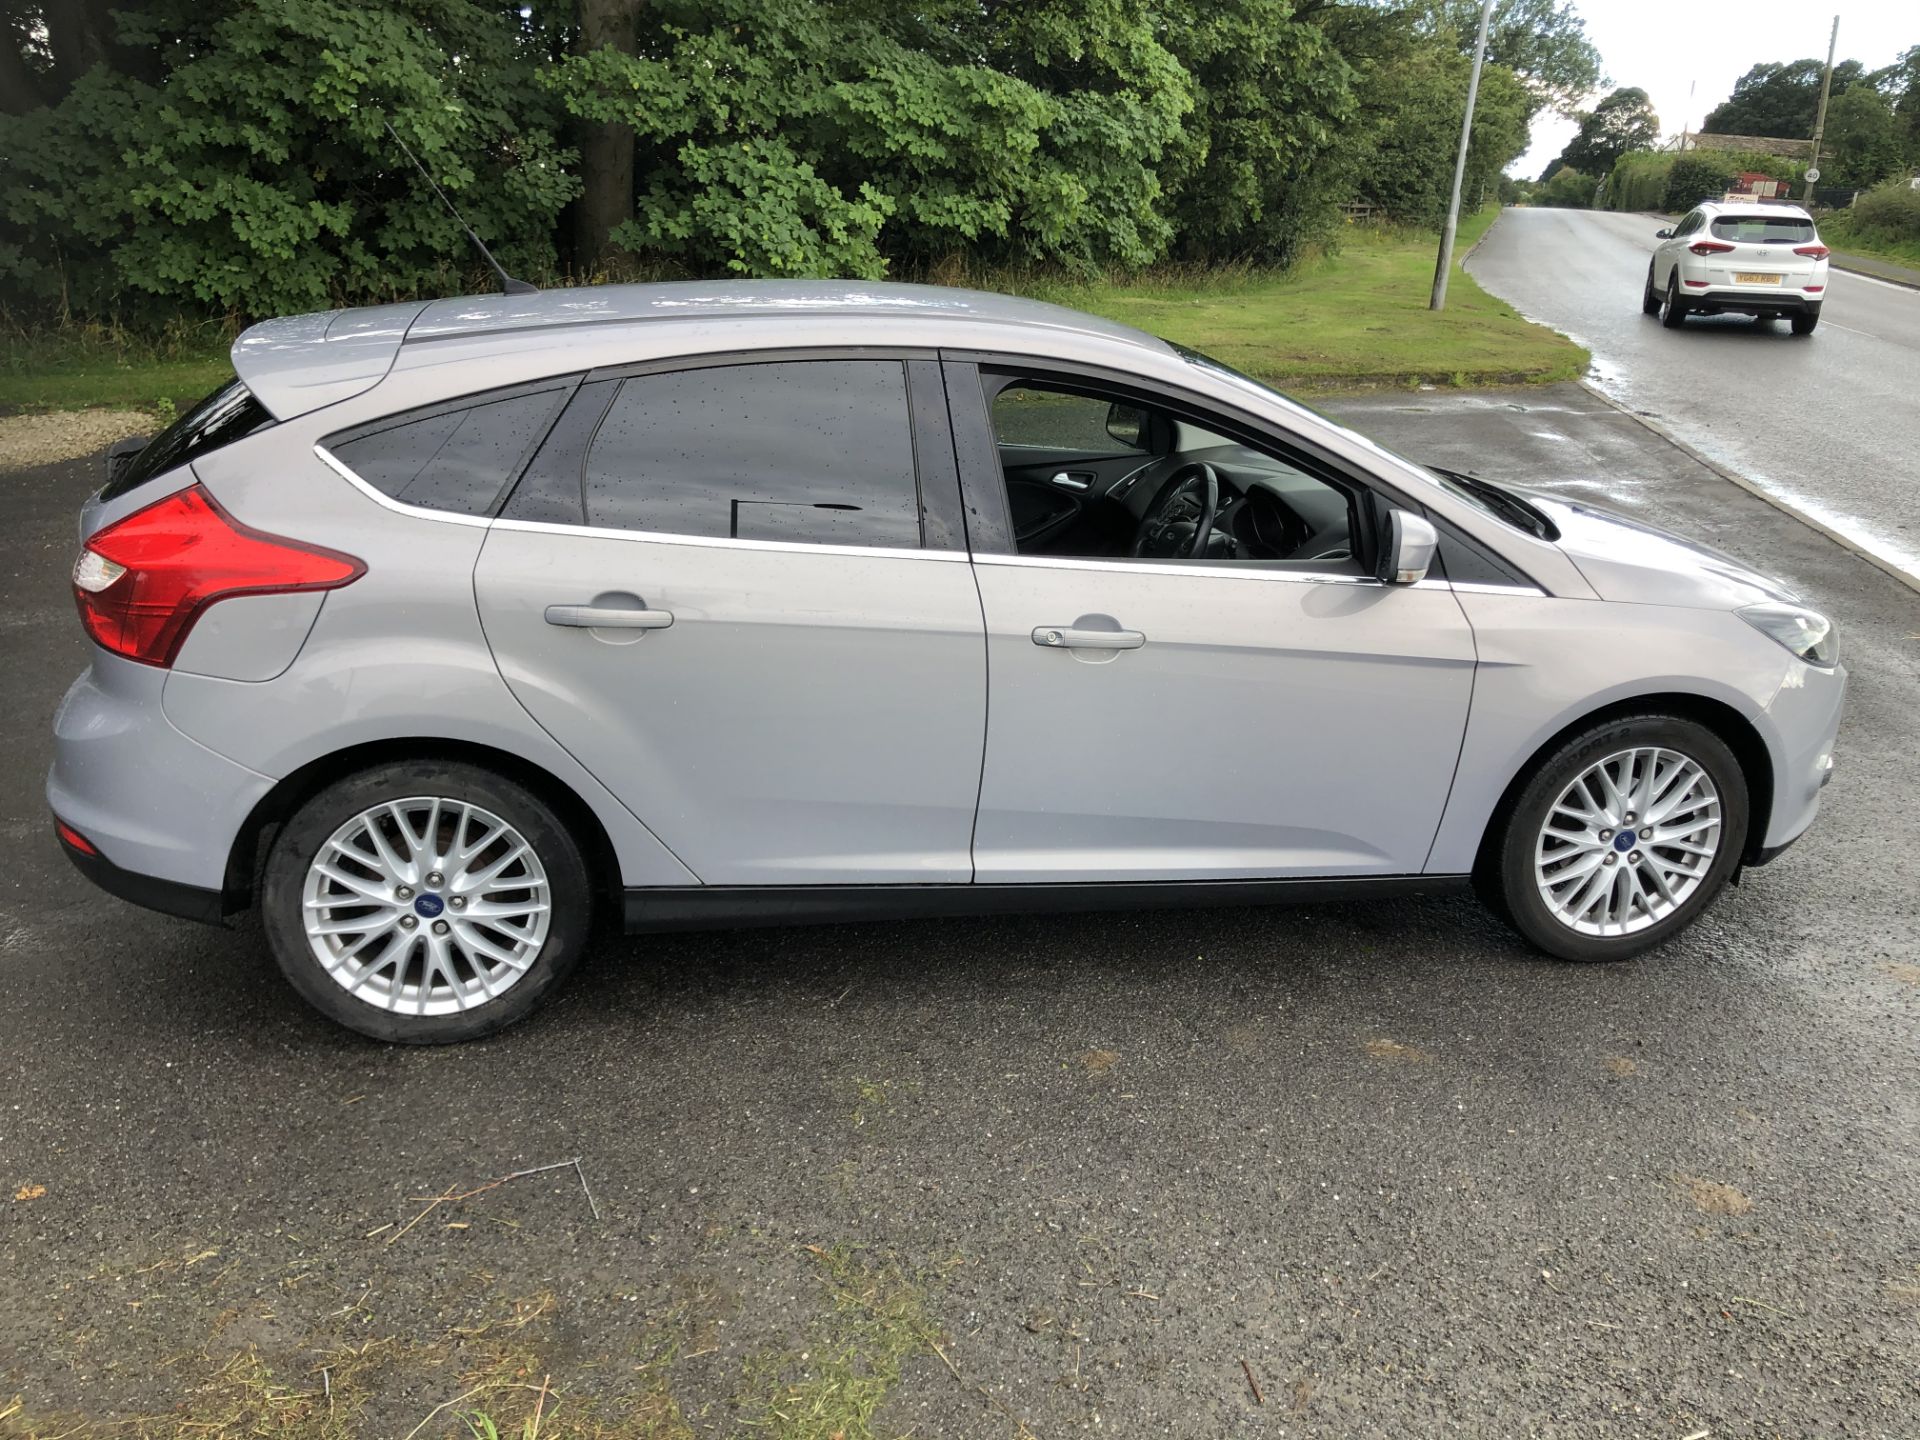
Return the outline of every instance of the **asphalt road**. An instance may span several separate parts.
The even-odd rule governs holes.
[[[452,1434],[451,1402],[504,1354],[519,1384],[550,1378],[565,1405],[655,1385],[700,1437],[745,1433],[769,1403],[800,1416],[848,1376],[872,1378],[878,1435],[1373,1436],[1911,1436],[1920,1412],[1920,842],[1910,804],[1920,782],[1920,597],[1677,452],[1577,387],[1485,397],[1393,396],[1335,407],[1391,445],[1488,473],[1600,492],[1791,578],[1837,617],[1855,684],[1827,812],[1811,835],[1663,952],[1627,966],[1578,967],[1539,960],[1465,899],[1335,907],[899,924],[604,941],[567,995],[530,1024],[490,1041],[432,1052],[373,1047],[312,1017],[278,980],[252,931],[209,932],[126,907],[88,888],[57,853],[39,800],[51,712],[83,649],[62,584],[89,465],[0,476],[12,523],[0,567],[1,769],[0,774],[0,1414],[16,1392],[31,1414],[208,1416],[256,1355],[283,1388],[246,1401],[279,1417],[365,1404],[344,1434]],[[578,1156],[592,1204],[569,1169],[528,1177],[416,1217],[432,1196]],[[659,1410],[621,1435],[679,1435]],[[475,1400],[497,1410],[528,1395],[495,1388]]]
[[[1784,322],[1763,326],[1741,315],[1691,319],[1676,333],[1640,311],[1641,293],[1657,229],[1667,222],[1645,215],[1510,207],[1466,263],[1480,284],[1527,315],[1571,335],[1594,353],[1593,381],[1617,402],[1657,420],[1704,454],[1779,496],[1920,580],[1920,502],[1913,487],[1920,448],[1920,292],[1833,268],[1819,327],[1811,337],[1794,337]]]

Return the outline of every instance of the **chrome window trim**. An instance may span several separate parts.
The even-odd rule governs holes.
[[[595,538],[783,553],[826,553],[834,555],[967,561],[970,557],[963,551],[745,540],[512,519],[468,516],[453,512],[410,505],[394,500],[375,488],[317,443],[313,452],[326,465],[383,508],[413,518],[485,528]]]
[[[475,516],[405,504],[383,494],[316,442],[312,451],[320,461],[381,507],[413,518],[489,529],[737,550],[931,560],[940,562],[1117,573],[1249,579],[1309,584],[1345,584],[1382,588],[1442,589],[1460,593],[1546,597],[1538,587],[1424,579],[1411,587],[1391,587],[1374,577],[1192,564],[1159,564],[1089,558],[1014,555],[960,551],[747,540]]]
[[[415,518],[486,528],[491,524],[489,517],[464,515],[457,512],[410,505],[394,500],[363,479],[319,443],[314,443],[313,452],[320,461],[350,483],[363,494],[385,509]]]
[[[781,553],[829,554],[838,556],[966,562],[969,558],[965,551],[733,539],[725,537],[690,536],[668,533],[524,520],[496,519],[491,522],[492,529],[699,547]]]

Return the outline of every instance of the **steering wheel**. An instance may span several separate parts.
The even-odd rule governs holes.
[[[1133,544],[1131,555],[1137,558],[1185,559],[1201,555],[1210,536],[1219,500],[1219,480],[1213,468],[1204,462],[1194,462],[1181,466],[1167,479],[1146,510]]]

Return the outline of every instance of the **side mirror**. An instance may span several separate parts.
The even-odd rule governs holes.
[[[1418,583],[1426,577],[1437,548],[1438,536],[1432,524],[1422,516],[1399,510],[1391,510],[1385,517],[1379,562],[1376,568],[1376,578],[1386,584],[1406,586]]]
[[[1109,406],[1105,423],[1106,433],[1113,439],[1131,449],[1145,450],[1149,421],[1148,413],[1144,409],[1116,402]]]
[[[1664,239],[1671,238],[1673,232],[1671,228],[1663,228],[1655,231],[1655,238],[1660,239]]]

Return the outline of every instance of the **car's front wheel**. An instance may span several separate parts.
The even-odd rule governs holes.
[[[1644,714],[1609,720],[1577,732],[1538,763],[1490,841],[1480,877],[1489,897],[1523,935],[1553,956],[1580,961],[1626,958],[1658,945],[1699,917],[1739,865],[1749,823],[1746,783],[1734,754],[1714,732],[1695,721],[1674,715]]]
[[[526,788],[479,766],[455,762],[405,761],[381,765],[337,782],[300,805],[276,838],[267,862],[262,889],[263,920],[276,961],[295,990],[332,1020],[378,1040],[421,1044],[451,1043],[492,1033],[530,1014],[574,967],[588,939],[593,904],[580,848],[551,808]]]

